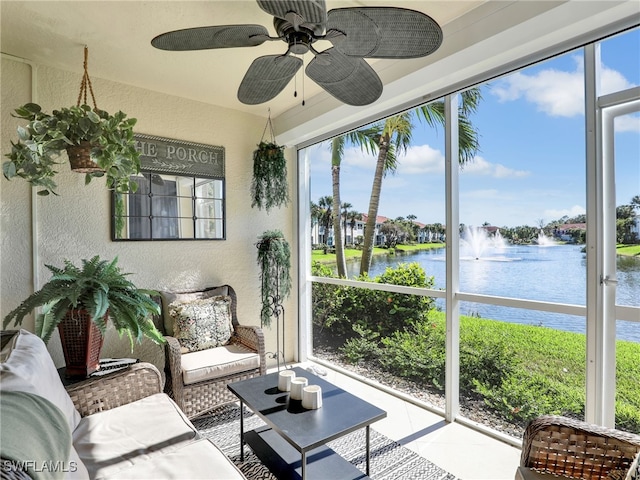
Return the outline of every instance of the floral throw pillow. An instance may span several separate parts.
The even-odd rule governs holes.
[[[231,298],[227,296],[216,296],[208,298],[184,302],[174,302],[169,305],[169,314],[174,322],[174,336],[180,344],[184,353],[197,351],[225,345],[232,336],[233,330],[231,315]]]

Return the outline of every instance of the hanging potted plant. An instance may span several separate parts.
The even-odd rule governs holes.
[[[278,230],[264,232],[256,245],[258,249],[257,261],[260,268],[261,294],[262,307],[261,314],[261,325],[269,327],[273,316],[278,317],[282,312],[282,301],[288,297],[291,289],[290,264],[290,247],[282,232]]]
[[[140,343],[144,335],[159,344],[165,342],[163,335],[156,329],[150,315],[160,315],[159,305],[150,297],[158,292],[137,288],[117,266],[117,258],[110,262],[95,256],[89,260],[83,260],[81,269],[66,259],[63,268],[45,265],[53,274],[50,280],[38,291],[33,293],[4,318],[3,329],[13,321],[18,327],[22,324],[24,317],[38,307],[42,307],[42,312],[36,316],[35,332],[47,344],[56,326],[59,330],[68,376],[87,376],[99,368],[100,353],[108,317],[119,333],[128,335],[133,350],[134,341]]]
[[[21,177],[38,187],[43,187],[37,194],[42,195],[55,194],[56,184],[54,180],[60,155],[66,152],[73,170],[86,174],[85,184],[95,177],[106,176],[107,187],[118,192],[136,191],[137,184],[129,179],[140,172],[139,153],[136,149],[133,134],[133,128],[137,119],[129,118],[121,111],[112,116],[105,111],[97,108],[87,69],[87,51],[85,47],[85,70],[76,106],[54,110],[50,114],[43,112],[40,104],[28,103],[16,109],[13,116],[29,121],[27,125],[17,127],[18,143],[12,142],[11,152],[5,155],[9,160],[3,163],[3,175],[10,180],[15,177]],[[91,91],[94,107],[87,105],[87,90]],[[84,93],[84,104],[80,103]]]
[[[92,178],[106,175],[107,187],[120,192],[135,191],[138,185],[130,180],[130,176],[138,174],[140,170],[139,152],[134,148],[133,129],[137,119],[127,119],[125,114],[121,112],[111,115],[104,111],[84,105],[55,110],[50,114],[45,113],[38,104],[29,103],[15,109],[15,117],[24,119],[30,122],[25,126],[18,127],[19,142],[12,144],[11,152],[5,156],[10,159],[3,164],[3,175],[10,180],[17,176],[25,179],[35,186],[42,187],[38,194],[43,195],[54,193],[57,186],[53,178],[62,153],[67,152],[72,169],[86,174],[86,183],[90,182]]]
[[[256,206],[260,209],[264,208],[268,212],[271,208],[285,205],[290,201],[287,180],[287,171],[286,160],[284,154],[284,147],[277,145],[275,142],[271,119],[270,116],[257,149],[253,153],[253,178],[251,187],[252,207]],[[265,141],[264,137],[267,127],[270,127],[272,141]]]

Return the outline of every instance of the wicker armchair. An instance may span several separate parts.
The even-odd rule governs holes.
[[[190,419],[205,414],[220,405],[238,400],[227,388],[227,383],[247,379],[265,374],[266,370],[266,360],[264,335],[260,327],[240,325],[237,316],[237,297],[233,288],[227,285],[218,287],[211,287],[201,291],[179,292],[161,292],[160,300],[162,305],[163,321],[159,322],[166,334],[166,379],[165,392],[169,394]],[[185,367],[187,355],[195,355],[201,352],[196,352],[183,354],[178,340],[169,334],[168,304],[173,300],[183,300],[191,295],[195,298],[206,298],[217,294],[228,295],[231,299],[231,310],[234,333],[228,346],[216,348],[228,350],[234,346],[252,354],[257,354],[259,358],[259,365],[246,370],[241,367],[232,368],[233,373],[220,376],[215,375],[202,381],[190,382],[184,382],[185,371],[193,367]],[[210,367],[215,370],[216,365],[206,365],[203,369]],[[233,364],[233,359],[227,359],[229,364]]]
[[[631,465],[640,449],[640,436],[618,430],[603,427],[559,416],[541,416],[531,421],[525,431],[520,465],[515,476],[516,480],[567,478],[571,479],[600,480],[619,478],[624,479],[630,469]]]

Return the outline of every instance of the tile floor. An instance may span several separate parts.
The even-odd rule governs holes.
[[[387,418],[373,424],[372,428],[419,454],[462,480],[513,480],[520,456],[520,449],[463,425],[458,423],[447,423],[442,416],[402,400],[339,372],[320,365],[327,373],[325,379],[387,411]],[[304,368],[312,364],[308,362],[300,365]]]

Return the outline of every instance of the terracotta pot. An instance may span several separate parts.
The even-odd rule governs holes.
[[[99,369],[100,354],[104,339],[100,331],[96,325],[91,319],[89,312],[85,310],[70,310],[64,318],[58,325],[62,346],[66,364],[66,377],[81,377],[85,378]]]
[[[86,141],[81,143],[78,145],[73,145],[66,148],[72,170],[79,173],[90,173],[103,171],[91,158],[92,143]]]

